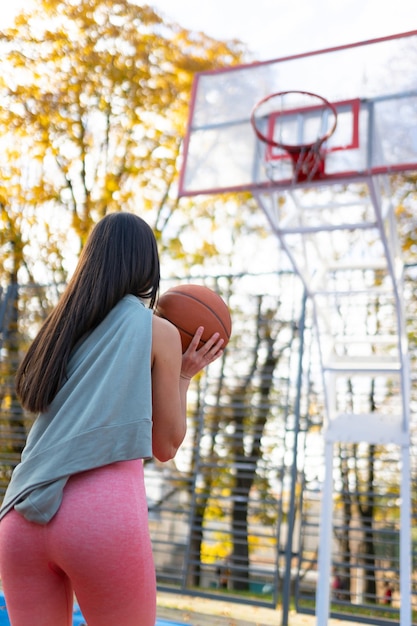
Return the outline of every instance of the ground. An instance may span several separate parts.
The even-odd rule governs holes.
[[[157,615],[160,620],[168,620],[172,622],[189,626],[280,626],[282,622],[281,611],[277,610],[218,600],[211,600],[204,598],[168,593],[158,592],[158,610]],[[315,626],[316,622],[315,617],[291,612],[289,618],[289,626]],[[331,619],[327,626],[355,626],[355,623]]]

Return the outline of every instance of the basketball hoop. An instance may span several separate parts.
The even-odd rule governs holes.
[[[265,157],[269,165],[273,162],[288,156],[291,160],[294,182],[300,182],[319,179],[325,175],[325,155],[322,147],[335,131],[337,124],[337,112],[335,106],[323,97],[310,92],[300,91],[286,91],[272,94],[265,97],[258,102],[252,110],[250,120],[254,131],[257,137],[268,146]],[[260,125],[264,127],[261,131]]]

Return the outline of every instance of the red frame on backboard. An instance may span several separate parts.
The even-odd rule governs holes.
[[[289,158],[277,149],[271,149],[256,137],[250,123],[251,109],[265,96],[279,91],[302,90],[317,94],[338,107],[337,129],[325,146],[325,179],[344,181],[384,173],[394,173],[417,169],[417,30],[396,35],[272,60],[199,73],[194,80],[180,176],[179,196],[189,196],[268,188],[288,188],[294,185]],[[281,114],[278,110],[273,114],[271,124]],[[339,113],[345,106],[344,115]]]
[[[343,111],[350,111],[351,124],[348,141],[344,142],[343,144],[333,141],[331,137],[326,142],[322,149],[323,154],[340,150],[347,150],[359,148],[359,123],[360,99],[354,99],[333,103],[338,115]],[[266,147],[265,156],[265,161],[272,161],[285,158],[289,159],[285,151],[272,145],[274,139],[276,126],[278,121],[282,122],[283,117],[295,114],[305,116],[311,113],[324,110],[325,105],[316,105],[311,107],[296,108],[284,111],[276,111],[270,114],[268,120],[267,137],[269,140]]]

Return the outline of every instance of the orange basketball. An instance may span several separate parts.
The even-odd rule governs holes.
[[[183,352],[188,348],[190,342],[199,326],[204,326],[204,330],[199,347],[205,343],[215,332],[219,332],[224,341],[224,346],[228,343],[231,333],[231,318],[229,310],[226,304],[218,294],[205,286],[193,284],[184,284],[171,288],[159,297],[156,314],[174,324],[180,332]]]

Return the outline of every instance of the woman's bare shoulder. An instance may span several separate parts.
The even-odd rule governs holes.
[[[153,315],[152,323],[153,339],[156,343],[164,343],[168,342],[171,344],[176,344],[180,343],[180,335],[178,330],[172,323],[167,320],[156,315]]]

